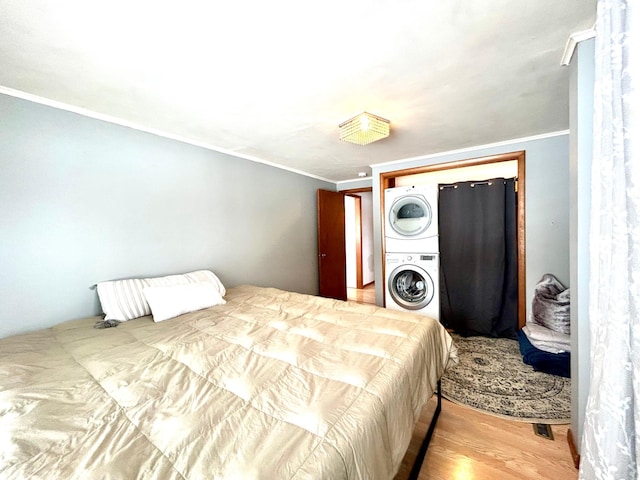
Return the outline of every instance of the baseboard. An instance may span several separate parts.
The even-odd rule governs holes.
[[[568,429],[567,434],[567,439],[569,446],[570,451],[573,461],[575,468],[579,470],[580,461],[580,457],[575,443],[573,434],[571,429]]]

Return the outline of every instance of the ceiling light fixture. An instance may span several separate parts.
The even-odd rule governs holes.
[[[390,121],[378,116],[366,112],[362,113],[344,122],[339,125],[340,136],[340,140],[346,141],[360,145],[366,145],[375,141],[388,137],[390,130]]]

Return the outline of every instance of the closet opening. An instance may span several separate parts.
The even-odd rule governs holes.
[[[525,246],[525,151],[517,151],[509,153],[412,168],[382,173],[380,177],[380,185],[381,225],[385,226],[385,189],[390,188],[416,184],[437,183],[443,186],[447,184],[451,185],[458,181],[481,181],[497,177],[514,178],[516,203],[517,207],[515,213],[515,262],[517,282],[517,308],[517,325],[519,329],[526,324],[526,294],[525,273],[526,269]],[[383,231],[382,258],[385,258],[386,248],[384,241],[385,236]],[[386,278],[385,265],[383,261],[383,269],[382,278]],[[512,182],[511,189],[514,187]]]

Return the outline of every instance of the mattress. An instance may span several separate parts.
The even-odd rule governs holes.
[[[0,340],[0,478],[61,479],[111,478],[136,479],[390,479],[397,473],[422,407],[431,396],[448,363],[457,361],[452,339],[437,321],[418,315],[267,288],[240,286],[227,290],[227,303],[158,323],[146,316],[102,331],[92,328],[98,317],[71,321],[43,330]]]

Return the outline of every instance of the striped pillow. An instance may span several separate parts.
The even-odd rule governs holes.
[[[225,288],[218,278],[213,272],[206,270],[201,270],[185,274],[143,279],[130,279],[102,282],[97,284],[98,295],[106,320],[126,321],[143,316],[151,315],[151,309],[143,293],[144,287],[159,287],[204,282],[213,283],[222,298],[226,293]]]

